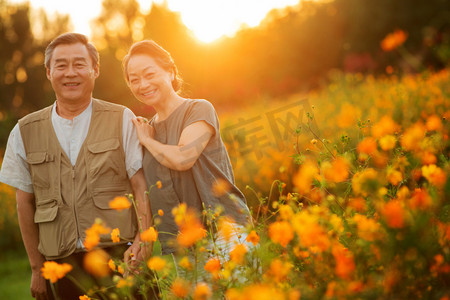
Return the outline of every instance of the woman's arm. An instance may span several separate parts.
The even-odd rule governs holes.
[[[161,164],[171,169],[179,171],[184,171],[190,169],[194,164],[205,148],[215,131],[213,127],[204,121],[198,121],[191,124],[182,131],[178,145],[165,145],[152,138],[152,129],[150,125],[138,118],[133,120],[133,122],[136,128],[140,142]]]

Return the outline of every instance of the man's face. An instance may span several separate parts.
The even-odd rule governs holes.
[[[82,43],[76,43],[74,44],[66,44],[58,45],[54,50],[50,62],[50,66],[47,70],[47,77],[51,82],[54,91],[56,95],[57,100],[61,102],[74,104],[87,102],[91,100],[93,90],[95,81],[99,74],[98,65],[94,67],[87,49]]]

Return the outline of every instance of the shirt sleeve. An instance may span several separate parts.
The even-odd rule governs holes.
[[[194,101],[188,112],[185,117],[185,121],[183,125],[184,128],[196,122],[200,121],[204,121],[214,128],[214,133],[215,135],[219,133],[219,120],[216,112],[212,104],[205,100],[194,100]]]
[[[26,161],[26,156],[23,141],[20,132],[18,124],[16,124],[9,136],[5,153],[0,172],[0,181],[23,191],[30,193],[34,193],[28,164]]]
[[[123,144],[125,155],[125,160],[128,177],[131,179],[138,170],[142,168],[142,161],[143,156],[142,147],[139,142],[136,131],[132,122],[135,117],[134,113],[129,109],[125,107],[123,114]]]

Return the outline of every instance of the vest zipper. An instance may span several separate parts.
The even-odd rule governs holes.
[[[81,239],[79,227],[79,223],[78,221],[76,205],[75,192],[75,174],[76,174],[75,170],[75,166],[72,166],[72,171],[71,169],[72,177],[72,201],[74,214],[76,227],[77,233],[77,245],[78,245],[80,241],[83,245],[83,241]]]

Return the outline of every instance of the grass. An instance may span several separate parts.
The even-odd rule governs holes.
[[[9,251],[3,252],[0,256],[0,299],[18,299],[22,300],[35,299],[31,297],[30,289],[31,271],[26,253],[23,249],[16,251]]]

